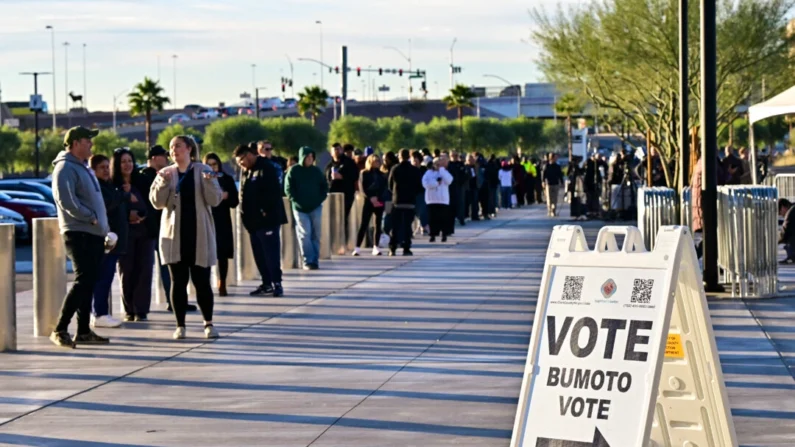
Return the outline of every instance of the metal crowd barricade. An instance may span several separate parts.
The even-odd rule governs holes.
[[[791,201],[795,201],[795,174],[778,174],[770,180],[777,189],[780,198],[785,198]],[[773,176],[769,176],[765,178],[765,184],[769,183],[769,179]]]
[[[775,187],[765,186],[720,186],[718,190],[718,264],[722,272],[723,283],[730,285],[734,297],[752,297],[757,298],[773,296],[778,292],[777,263],[778,214],[777,209],[778,192]]]
[[[677,195],[675,190],[665,187],[638,188],[637,197],[638,227],[644,239],[645,246],[649,251],[653,250],[659,228],[665,225],[677,225]]]
[[[686,226],[692,230],[692,221],[693,217],[692,208],[692,200],[691,189],[689,186],[685,186],[682,191],[680,201],[680,225]]]

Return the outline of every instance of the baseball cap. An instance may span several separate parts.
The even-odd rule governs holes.
[[[68,129],[64,137],[64,147],[68,147],[74,142],[81,139],[86,138],[90,139],[96,137],[100,131],[96,130],[91,130],[81,126],[78,126]]]
[[[362,155],[362,151],[359,149],[355,149],[353,153],[354,153],[355,156],[360,156]]]
[[[371,155],[374,153],[374,149],[370,146],[367,146],[364,151],[364,155],[367,156]]]
[[[167,156],[168,152],[160,145],[155,145],[150,148],[148,152],[147,159],[152,159],[153,157],[160,156]]]

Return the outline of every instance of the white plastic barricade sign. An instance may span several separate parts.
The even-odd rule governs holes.
[[[549,246],[514,427],[511,447],[619,447],[666,446],[731,447],[737,444],[694,246],[687,228],[670,226],[660,228],[654,251],[646,251],[641,233],[634,227],[603,227],[598,236],[595,250],[589,251],[582,229],[578,226],[555,227]],[[620,234],[625,237],[621,251],[615,237]]]

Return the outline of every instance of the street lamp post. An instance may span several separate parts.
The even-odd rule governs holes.
[[[457,42],[457,38],[454,38],[454,39],[450,48],[450,87],[452,90],[455,86],[454,75],[455,68],[454,63],[454,48]]]
[[[290,81],[291,95],[294,99],[295,98],[294,85],[294,70],[293,63],[289,55],[285,54],[286,57],[290,66]]]
[[[173,56],[172,54],[173,66],[173,90],[174,102],[173,104],[175,109],[178,109],[177,102],[177,81],[176,68],[176,64],[178,57],[175,53]]]
[[[83,46],[83,97],[82,102],[83,110],[87,113],[87,82],[86,59],[86,48],[87,44],[83,42],[82,48]]]
[[[484,77],[494,78],[502,81],[512,87],[515,85],[517,85],[517,97],[516,95],[517,103],[517,118],[522,116],[521,111],[521,85],[515,84],[514,84],[499,76],[490,74],[485,74]]]
[[[255,95],[255,115],[258,120],[260,117],[260,113],[259,94],[259,90],[261,89],[265,90],[267,88],[265,87],[256,87],[256,83],[254,87]]]
[[[119,97],[128,91],[128,89],[125,89],[120,92],[114,95],[113,98],[113,132],[117,134],[117,102]]]
[[[43,75],[48,75],[53,74],[48,72],[24,72],[20,75],[32,75],[34,80],[34,97],[37,102],[36,105],[32,103],[34,114],[35,151],[35,176],[37,179],[40,175],[40,146],[39,131],[38,116],[42,105],[38,97],[38,76]]]
[[[322,66],[324,65],[323,60],[324,60],[323,41],[323,25],[322,21],[318,20],[317,19],[315,23],[319,26],[320,32],[320,65]],[[324,70],[321,69],[320,72],[321,84],[321,88],[324,88],[323,74]]]
[[[69,90],[68,83],[68,48],[70,44],[69,42],[63,42],[64,49],[64,53],[65,57],[64,64],[65,70],[64,68],[65,88],[65,101],[67,116],[69,116],[69,104],[68,100],[69,96],[68,94]]]
[[[54,26],[48,25],[45,27],[51,31],[51,47],[52,69],[52,79],[53,83],[52,94],[52,111],[51,109],[52,121],[53,133],[55,133],[57,128],[57,112],[56,105],[57,103],[56,98],[57,94],[56,90],[55,51],[55,45]]]
[[[251,64],[252,72],[252,88],[256,89],[256,64]]]
[[[411,50],[411,40],[409,39],[410,50],[409,51],[409,56],[407,56],[399,49],[395,47],[391,46],[384,47],[385,49],[389,49],[395,51],[403,57],[407,61],[409,65],[408,82],[409,86],[409,90],[408,99],[411,100],[411,77],[412,73],[411,56],[410,58]]]

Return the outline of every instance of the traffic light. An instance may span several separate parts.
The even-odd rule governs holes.
[[[398,72],[400,77],[401,76],[403,75],[403,70],[401,69],[400,68]]]
[[[294,80],[290,79],[288,85],[291,87],[293,87],[293,81]]]
[[[356,72],[357,72],[357,76],[361,76],[361,68],[359,67],[357,67]]]
[[[283,82],[281,85],[281,90],[284,94],[285,90],[285,85]]]
[[[338,73],[339,75],[340,70],[338,66],[334,69],[337,75]]]
[[[381,68],[378,69],[379,76],[383,75],[383,69]]]
[[[330,66],[329,68],[329,73],[332,73],[333,71],[333,70]]]
[[[422,81],[421,86],[421,90],[425,92],[427,92],[426,81]]]
[[[421,73],[422,72],[418,69],[416,73],[417,78],[418,77],[422,76]]]

